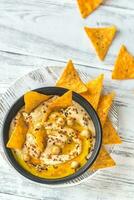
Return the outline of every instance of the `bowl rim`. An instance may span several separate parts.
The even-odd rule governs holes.
[[[95,128],[96,136],[95,143],[94,147],[95,147],[91,155],[85,164],[79,170],[72,174],[61,178],[51,179],[39,177],[34,175],[25,169],[18,163],[13,155],[12,150],[6,147],[6,144],[8,140],[9,136],[9,132],[10,124],[12,120],[16,114],[24,104],[24,93],[19,99],[18,98],[10,108],[5,117],[4,122],[2,128],[2,144],[4,151],[5,154],[9,162],[16,171],[26,178],[30,179],[30,180],[38,183],[47,184],[62,184],[66,182],[70,181],[78,177],[88,170],[95,161],[99,153],[102,143],[102,128],[100,120],[95,110],[89,102],[83,97],[79,94],[75,92],[73,92],[73,100],[75,101],[83,107],[89,115],[93,122]],[[34,91],[39,92],[43,94],[50,95],[57,95],[61,96],[62,95],[68,91],[69,90],[61,87],[50,86],[48,87],[43,87],[35,89],[29,91]]]

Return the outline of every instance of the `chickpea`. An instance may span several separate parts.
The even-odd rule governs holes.
[[[57,112],[53,112],[55,113],[51,113],[50,118],[55,120],[58,116],[60,114]]]
[[[52,155],[59,155],[61,152],[61,148],[59,146],[53,145],[51,151]]]
[[[72,142],[72,137],[68,137],[67,142],[69,144],[73,143]]]
[[[26,112],[22,112],[22,114],[25,120],[28,116],[28,114]]]
[[[41,123],[37,123],[35,129],[39,129],[43,126],[42,125]]]
[[[80,163],[77,161],[72,161],[71,166],[72,169],[76,169],[80,167]]]
[[[74,119],[70,117],[68,118],[67,119],[67,124],[68,126],[72,126],[74,123]]]
[[[90,131],[87,129],[83,129],[85,130],[81,131],[80,135],[85,137],[88,138],[90,137]]]
[[[59,117],[56,122],[58,125],[63,126],[65,125],[65,119],[61,117]]]
[[[29,161],[30,160],[30,156],[28,154],[24,153],[23,158],[24,161]]]

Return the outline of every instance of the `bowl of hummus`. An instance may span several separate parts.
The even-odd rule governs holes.
[[[63,88],[55,87],[45,87],[43,88],[39,88],[24,95],[16,101],[7,114],[3,126],[3,131],[2,135],[3,141],[3,147],[7,158],[11,165],[23,176],[33,181],[46,184],[61,184],[76,178],[83,174],[85,171],[89,170],[92,165],[95,161],[100,150],[102,138],[102,131],[100,122],[97,114],[93,108],[81,95]]]

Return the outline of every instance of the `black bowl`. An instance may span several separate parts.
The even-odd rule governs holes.
[[[10,149],[6,147],[9,137],[9,132],[10,124],[12,120],[15,116],[18,111],[24,106],[24,100],[23,96],[18,99],[10,109],[5,118],[3,126],[2,137],[4,151],[6,155],[7,158],[13,167],[22,175],[27,178],[31,180],[39,183],[50,184],[61,184],[76,178],[81,175],[86,171],[87,171],[92,164],[93,164],[96,159],[100,149],[102,141],[102,130],[100,121],[96,112],[90,104],[80,95],[74,92],[73,93],[73,100],[80,104],[87,112],[92,120],[93,121],[96,133],[96,136],[94,148],[90,158],[87,160],[86,164],[73,174],[62,178],[54,179],[50,179],[42,178],[35,176],[21,167],[14,157],[11,150]],[[61,96],[62,95],[69,90],[66,89],[57,87],[45,87],[37,89],[33,90],[35,91],[46,94],[47,95],[57,95]]]

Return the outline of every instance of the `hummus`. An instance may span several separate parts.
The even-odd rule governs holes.
[[[15,124],[18,119],[20,114],[22,114],[26,123],[27,123],[29,128],[26,137],[25,142],[22,149],[18,149],[12,150],[14,155],[19,164],[31,173],[37,176],[45,178],[59,178],[67,176],[74,173],[87,162],[87,160],[91,153],[94,146],[95,136],[95,129],[92,121],[87,113],[78,103],[73,101],[73,104],[65,109],[61,109],[51,112],[49,116],[45,122],[44,119],[46,114],[50,103],[58,97],[56,95],[48,100],[42,103],[29,114],[26,113],[23,108],[21,109],[13,120],[10,127],[10,133],[14,130]]]

